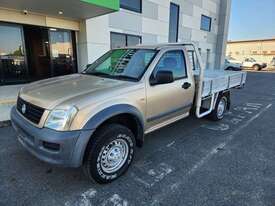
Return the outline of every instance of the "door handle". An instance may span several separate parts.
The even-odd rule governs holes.
[[[187,88],[191,87],[191,83],[187,82],[185,82],[182,86],[183,89],[189,89]]]

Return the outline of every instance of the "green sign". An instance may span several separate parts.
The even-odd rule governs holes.
[[[81,1],[92,4],[99,6],[100,6],[111,9],[118,11],[120,7],[120,0],[81,0]]]

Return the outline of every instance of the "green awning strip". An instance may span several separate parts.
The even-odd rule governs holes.
[[[100,6],[111,9],[117,11],[119,10],[120,6],[120,0],[79,0],[81,1],[92,4],[99,6]]]

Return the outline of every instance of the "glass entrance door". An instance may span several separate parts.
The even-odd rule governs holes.
[[[52,67],[52,72],[53,76],[57,76],[70,74],[76,72],[76,66],[74,50],[72,36],[72,32],[70,31],[54,29],[49,29],[50,51],[51,55]]]
[[[23,37],[23,31],[21,26],[17,25],[13,25],[2,23],[0,23],[0,85],[7,84],[22,83],[27,81],[27,73],[26,60]]]
[[[65,30],[27,25],[9,24],[0,22],[0,85],[15,84],[25,83],[57,76],[71,74],[77,72],[77,68],[75,46],[75,35],[74,31]]]

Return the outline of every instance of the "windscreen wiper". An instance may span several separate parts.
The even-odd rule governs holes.
[[[87,72],[83,72],[82,74],[87,75],[91,75],[103,77],[108,77],[111,75],[101,72],[89,72],[91,73]]]
[[[115,75],[114,77],[118,79],[126,80],[137,81],[138,81],[138,78],[133,77],[125,75]]]

